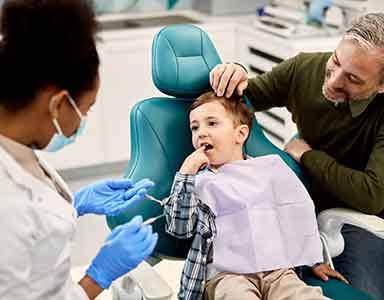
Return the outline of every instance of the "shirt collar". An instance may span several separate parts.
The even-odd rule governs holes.
[[[37,164],[37,159],[32,149],[7,137],[0,135],[0,143],[9,154],[21,165],[26,165],[31,163],[32,162],[36,162]]]
[[[210,165],[208,165],[206,166],[200,170],[200,172],[207,171],[209,171],[213,173],[217,174],[219,170],[217,169],[212,168]],[[249,154],[245,154],[245,160],[251,159],[254,157],[247,155]]]
[[[375,94],[368,98],[368,99],[356,101],[351,101],[349,102],[349,106],[351,113],[352,117],[355,118],[362,114],[367,108],[370,103],[375,99],[376,95],[377,94]]]
[[[376,95],[375,93],[374,95],[373,95],[367,99],[358,101],[350,101],[348,104],[352,117],[355,118],[362,114],[366,109],[371,102],[375,99]],[[327,61],[332,54],[333,53],[329,53],[328,57],[327,55]],[[324,99],[327,101],[333,102],[329,100],[323,95]],[[340,103],[338,104],[333,104],[336,106],[340,104],[342,103]],[[324,68],[324,71],[325,73],[325,69]],[[325,64],[324,67],[325,68]]]

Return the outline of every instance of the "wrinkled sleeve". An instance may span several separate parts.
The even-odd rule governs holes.
[[[273,107],[290,107],[290,103],[288,103],[288,98],[289,92],[295,71],[297,58],[298,60],[300,56],[301,55],[288,59],[274,67],[271,71],[255,77],[256,78],[249,79],[248,83],[248,87],[245,94],[252,104],[255,110],[258,111],[269,109]]]
[[[66,287],[66,300],[89,300],[89,298],[84,290],[78,283],[74,282],[72,278],[70,276],[69,278],[65,287]]]
[[[178,238],[189,238],[193,236],[196,230],[198,202],[194,194],[195,175],[185,175],[178,173],[176,173],[170,195],[165,204],[164,209],[166,217],[166,231],[170,234]]]
[[[365,169],[361,171],[349,168],[339,163],[332,157],[322,151],[314,150],[309,151],[304,154],[301,161],[304,166],[313,177],[326,189],[349,206],[365,213],[372,214],[378,214],[384,210],[384,123],[383,123],[376,138],[376,140]]]
[[[32,206],[28,205],[30,201],[26,191],[17,190],[2,183],[2,197],[0,203],[0,227],[2,230],[0,237],[1,252],[0,259],[0,299],[5,300],[26,299],[37,300],[33,293],[33,288],[36,288],[36,284],[32,287],[30,280],[33,276],[33,267],[36,267],[34,259],[34,253],[39,237],[39,227],[42,221],[37,215],[35,210]],[[54,293],[60,294],[66,300],[89,300],[89,299],[82,287],[71,279],[69,272],[61,275],[68,276],[67,281],[63,280],[63,286],[60,286],[60,291],[55,290]],[[48,278],[47,282],[41,281],[41,285],[51,284]]]
[[[33,217],[28,206],[23,208],[17,203],[22,203],[22,193],[10,195],[7,191],[2,190],[2,198],[0,202],[0,226],[2,230],[0,237],[0,244],[2,247],[2,253],[0,256],[0,299],[27,299],[29,294],[29,280],[32,269],[33,260],[31,250],[35,247],[36,226]]]

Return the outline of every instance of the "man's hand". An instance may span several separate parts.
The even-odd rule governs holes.
[[[284,150],[293,157],[296,162],[300,163],[302,155],[306,152],[312,150],[312,148],[302,139],[294,139],[285,146]]]
[[[182,166],[179,171],[181,174],[188,175],[196,174],[199,169],[203,166],[208,164],[209,160],[206,154],[205,153],[205,146],[202,146],[195,151],[186,158]]]
[[[235,90],[236,90],[237,95],[242,96],[244,92],[248,85],[248,78],[247,73],[245,69],[239,65],[231,63],[226,64],[220,64],[216,66],[210,73],[210,84],[216,95],[220,97],[224,96],[228,98],[231,97]]]
[[[329,279],[329,277],[338,279],[339,280],[347,284],[349,284],[349,283],[345,277],[341,274],[335,270],[334,270],[327,264],[323,264],[325,263],[321,264],[320,264],[315,267],[312,268],[312,271],[316,276],[324,281],[328,281]]]

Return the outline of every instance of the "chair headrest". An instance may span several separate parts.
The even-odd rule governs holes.
[[[209,72],[215,66],[222,62],[213,44],[207,34],[197,26],[186,24],[181,25],[174,25],[165,27],[155,36],[152,47],[152,76],[154,84],[160,91],[168,95],[184,98],[194,98],[200,95],[204,92],[210,89],[209,78]]]

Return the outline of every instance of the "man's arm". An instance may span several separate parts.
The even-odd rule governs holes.
[[[166,215],[166,231],[170,234],[178,238],[189,238],[193,236],[195,232],[197,217],[198,202],[194,195],[195,175],[186,175],[179,173],[176,173],[170,196],[164,206],[164,211]]]
[[[248,80],[248,87],[245,94],[252,104],[256,111],[260,111],[272,108],[273,107],[281,107],[285,106],[289,109],[290,104],[288,102],[290,90],[293,89],[292,84],[297,60],[300,55],[284,61],[276,66],[270,71],[256,77]]]
[[[301,157],[301,161],[303,165],[308,171],[312,177],[340,200],[344,202],[349,206],[365,213],[374,214],[378,214],[384,210],[384,123],[382,125],[365,169],[361,171],[349,168],[337,162],[334,158],[322,151],[314,150],[310,150],[304,153]]]
[[[262,110],[277,106],[288,106],[288,95],[290,90],[294,89],[291,84],[296,67],[297,59],[301,56],[299,55],[281,63],[274,67],[271,71],[258,76],[252,79],[248,79],[248,75],[245,69],[240,65],[232,63],[220,64],[213,69],[210,74],[210,81],[212,88],[218,96],[224,96],[228,98],[234,93],[240,96],[244,94],[247,96],[256,110]]]

